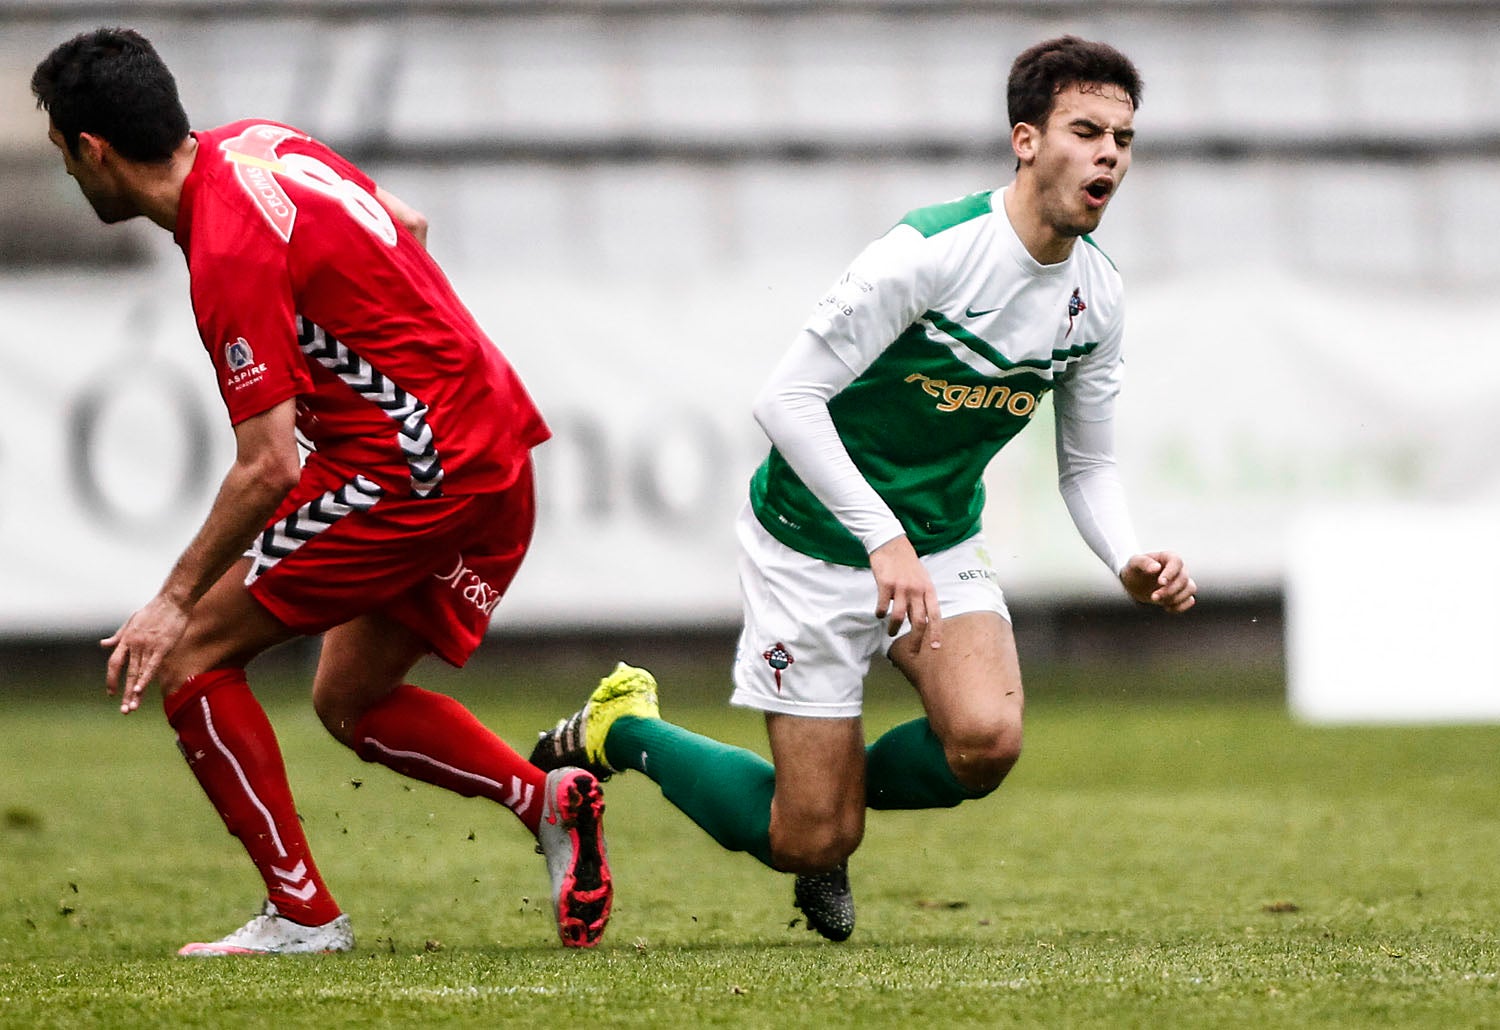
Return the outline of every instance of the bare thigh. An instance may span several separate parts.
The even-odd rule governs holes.
[[[776,776],[770,828],[771,852],[778,868],[795,872],[825,871],[838,865],[856,849],[863,835],[865,804],[865,755],[861,720],[853,718],[812,718],[769,713],[766,718]]]
[[[1011,626],[1003,617],[991,612],[974,612],[943,620],[942,647],[935,649],[917,646],[909,634],[890,649],[890,658],[916,688],[935,734],[943,744],[950,767],[967,788],[985,790],[995,787],[1018,759],[1021,747],[1024,698],[1018,658]]]

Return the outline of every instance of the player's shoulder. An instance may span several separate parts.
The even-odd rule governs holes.
[[[258,191],[242,181],[248,177],[264,178],[278,159],[277,148],[290,140],[311,142],[311,138],[295,127],[269,119],[250,118],[233,121],[207,130],[195,130],[194,136],[200,146],[192,177],[213,183],[213,191],[226,201],[235,201],[254,206]]]
[[[295,137],[306,138],[296,128],[268,119],[241,119],[194,133],[200,149],[183,195],[179,240],[185,238],[191,267],[224,259],[242,261],[250,257],[273,261],[284,248],[296,211],[269,173],[278,141]]]
[[[955,269],[988,249],[986,241],[994,239],[997,216],[993,200],[998,194],[992,190],[984,190],[960,197],[912,209],[877,242],[875,249],[890,261],[900,266],[925,269],[944,278],[955,274]]]
[[[1124,316],[1125,295],[1124,282],[1118,267],[1092,237],[1087,235],[1080,238],[1074,249],[1073,271],[1066,281],[1074,294],[1069,302],[1069,314],[1083,313],[1085,335],[1099,334],[1100,338],[1117,330]]]
[[[1091,235],[1085,234],[1080,238],[1081,246],[1080,252],[1084,260],[1102,271],[1106,272],[1114,279],[1120,279],[1121,275],[1118,265]]]
[[[205,130],[196,130],[194,134],[200,144],[221,149],[233,149],[238,145],[258,149],[268,141],[294,138],[312,139],[307,133],[296,127],[272,119],[260,118],[247,118],[233,121]]]
[[[983,190],[945,201],[916,208],[907,213],[896,225],[910,227],[924,238],[931,239],[949,231],[972,223],[993,213],[993,190]]]
[[[1091,235],[1084,235],[1080,239],[1077,249],[1078,258],[1086,268],[1088,277],[1099,287],[1117,297],[1122,296],[1124,291],[1123,277],[1118,266]]]

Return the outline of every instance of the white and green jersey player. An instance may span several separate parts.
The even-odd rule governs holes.
[[[983,471],[993,455],[1031,420],[1046,393],[1055,393],[1060,482],[1072,518],[1133,599],[1179,613],[1192,608],[1197,587],[1173,551],[1137,552],[1113,457],[1113,411],[1121,379],[1122,296],[1119,274],[1085,236],[1096,229],[1129,166],[1141,80],[1130,60],[1109,45],[1066,36],[1040,42],[1017,56],[1006,85],[1016,177],[1006,189],[917,210],[864,250],[803,329],[756,399],[754,413],[775,448],[756,474],[737,526],[744,623],[734,664],[734,703],[764,711],[772,761],[659,719],[651,677],[627,668],[606,679],[583,710],[542,736],[538,748],[560,760],[575,758],[580,727],[592,762],[641,772],[722,845],[798,875],[793,896],[810,926],[835,941],[855,928],[847,861],[864,836],[866,809],[942,809],[994,792],[1020,755],[1024,699],[1019,661],[1004,599],[982,543]],[[862,718],[863,676],[882,651],[913,687],[924,711],[866,743]]]
[[[766,531],[790,548],[828,562],[865,568],[875,547],[904,532],[920,556],[943,550],[979,533],[985,494],[982,475],[992,457],[1031,421],[1048,392],[1056,393],[1061,485],[1085,539],[1116,574],[1135,549],[1134,536],[1113,468],[1110,423],[1122,376],[1123,289],[1119,272],[1087,235],[1063,262],[1043,266],[1029,254],[1004,213],[1001,192],[986,191],[914,211],[862,252],[822,302],[756,408],[775,440],[809,452],[800,467],[818,471],[818,482],[804,482],[777,446],[752,477],[751,508]],[[772,398],[777,394],[825,404],[839,442],[859,475],[850,476],[828,438],[808,444],[810,418],[788,418]]]

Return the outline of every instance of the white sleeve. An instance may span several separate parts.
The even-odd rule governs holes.
[[[898,224],[883,236],[871,242],[850,264],[843,276],[824,295],[803,328],[819,337],[857,375],[870,365],[934,303],[941,273],[936,263],[943,252],[908,224]]]
[[[904,532],[900,522],[854,464],[838,433],[828,409],[828,401],[852,382],[857,375],[825,341],[815,333],[804,328],[775,369],[754,402],[753,415],[796,474],[824,506],[871,552]]]
[[[1116,403],[1123,379],[1124,300],[1117,287],[1099,346],[1056,380],[1055,388],[1056,446],[1059,488],[1077,530],[1091,549],[1116,575],[1139,549],[1124,490],[1116,467],[1114,421]]]
[[[1116,575],[1139,549],[1122,482],[1119,477],[1114,452],[1113,420],[1085,421],[1059,407],[1056,411],[1056,448],[1060,490],[1074,524],[1087,544]]]

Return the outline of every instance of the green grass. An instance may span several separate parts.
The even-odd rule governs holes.
[[[0,696],[0,1026],[760,1026],[1213,1026],[1500,1026],[1498,727],[1311,729],[1286,718],[1274,676],[1189,670],[1127,682],[1099,667],[1030,673],[1027,755],[994,797],[939,813],[875,813],[852,867],[860,927],[847,945],[828,945],[793,922],[789,880],[715,846],[636,773],[610,782],[608,826],[618,894],[607,941],[593,953],[564,952],[551,929],[542,864],[509,814],[366,766],[325,737],[298,691],[265,689],[315,853],[360,936],[354,954],[306,959],[189,961],[171,957],[182,941],[220,935],[252,914],[260,883],[193,783],[156,708],[123,719],[88,683]],[[518,743],[577,703],[584,690],[575,679],[556,699],[503,689],[490,674],[428,678],[455,691],[506,738]],[[718,701],[718,662],[694,682],[664,684],[668,715],[703,731],[765,751],[759,720]],[[872,687],[870,727],[875,732],[914,713],[905,693],[883,680]]]

